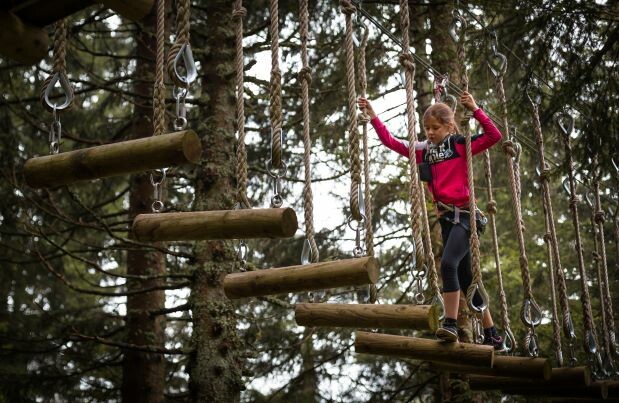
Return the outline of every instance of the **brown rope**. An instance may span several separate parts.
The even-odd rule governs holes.
[[[309,14],[308,9],[308,0],[299,0],[300,20],[301,54],[302,67],[298,75],[298,79],[301,83],[302,101],[303,127],[304,157],[304,169],[305,179],[303,191],[305,227],[306,237],[309,243],[311,251],[311,262],[316,263],[319,259],[319,252],[316,244],[314,232],[313,199],[311,184],[311,148],[309,98],[309,87],[311,83],[311,74],[308,62],[308,49],[307,45],[308,39]]]
[[[349,0],[340,0],[340,10],[345,16],[346,24],[345,41],[347,85],[348,99],[348,115],[349,127],[348,125],[351,179],[350,202],[350,207],[352,218],[358,221],[362,220],[362,217],[359,204],[359,196],[361,180],[361,168],[359,138],[356,108],[355,73],[352,18],[352,14],[356,12],[356,6]]]
[[[433,252],[431,234],[428,211],[425,205],[426,196],[424,187],[420,185],[421,200],[424,201],[424,205],[422,209],[423,233],[423,238],[426,255],[426,263],[429,270],[428,277],[428,283],[433,295],[433,299],[441,297],[441,289],[438,280],[438,275],[435,262],[435,256]]]
[[[158,0],[156,14],[157,21],[156,40],[156,66],[155,79],[153,91],[153,109],[154,135],[160,135],[164,133],[166,129],[165,110],[165,94],[164,71],[165,34],[165,0]]]
[[[53,108],[45,102],[45,94],[52,80],[56,74],[66,74],[66,64],[67,42],[67,29],[66,20],[62,19],[55,24],[53,48],[53,59],[52,72],[44,81],[40,93],[40,102],[49,112],[53,112]],[[65,95],[71,99],[74,94],[72,85],[65,89],[71,91]]]
[[[270,26],[271,48],[271,59],[270,92],[269,116],[272,136],[271,141],[271,161],[272,167],[279,169],[283,168],[282,151],[282,103],[281,72],[279,64],[279,36],[278,13],[278,0],[270,0]]]
[[[189,85],[178,78],[174,70],[174,63],[177,56],[183,46],[189,44],[190,36],[190,0],[177,0],[177,17],[176,15],[177,35],[175,41],[170,48],[167,61],[167,65],[168,75],[176,86],[185,88]]]
[[[487,211],[489,218],[490,227],[492,238],[495,263],[497,278],[497,283],[499,292],[500,310],[503,328],[507,334],[513,335],[510,324],[508,313],[507,299],[504,288],[500,260],[499,246],[496,225],[496,220],[495,216],[497,212],[497,204],[493,197],[492,174],[490,154],[487,149],[484,153],[484,165],[487,184],[487,194],[488,200]],[[511,346],[515,349],[516,346]]]
[[[408,1],[404,0],[400,0],[400,23],[402,34],[402,51],[400,55],[400,61],[405,73],[406,106],[407,122],[409,148],[409,167],[411,183],[409,189],[409,196],[411,207],[411,220],[412,234],[415,246],[416,260],[416,265],[415,269],[420,273],[423,269],[425,254],[422,233],[422,209],[421,188],[418,173],[418,168],[416,163],[415,144],[417,141],[414,100],[413,95],[413,83],[415,68],[414,59],[410,53],[409,42],[409,29],[410,23]]]
[[[598,259],[596,259],[600,294],[600,301],[602,306],[603,338],[606,352],[610,357],[615,351],[615,338],[614,317],[612,303],[612,298],[609,288],[609,284],[606,252],[604,230],[604,213],[601,207],[600,188],[598,176],[596,175],[593,181],[594,189],[595,208],[593,218],[594,222],[597,227],[597,231]],[[594,163],[597,163],[597,157],[594,157]]]
[[[538,104],[531,98],[534,129],[539,157],[539,163],[541,168],[540,175],[540,179],[542,187],[542,200],[547,218],[546,223],[547,236],[551,245],[559,295],[559,300],[562,314],[564,334],[566,338],[572,338],[568,331],[571,322],[571,316],[569,307],[565,277],[561,263],[560,255],[557,238],[549,186],[549,175],[550,171],[546,164],[544,154],[544,145],[539,116]],[[585,320],[585,328],[588,330],[594,330],[592,326],[590,304],[588,301],[583,301],[583,306],[589,305],[589,309],[584,309],[583,315]],[[588,300],[588,291],[586,289],[582,292],[587,294],[587,298],[582,298]],[[586,273],[580,273],[584,274],[586,280]]]
[[[237,125],[238,135],[236,156],[237,160],[236,172],[237,178],[237,201],[243,208],[250,208],[250,203],[247,195],[248,179],[247,153],[245,142],[245,132],[244,127],[245,123],[244,104],[244,71],[243,48],[243,20],[247,11],[242,4],[242,0],[236,0],[234,4],[233,14],[233,18],[236,22],[235,30],[236,38],[236,55],[235,59],[236,71],[236,97]]]

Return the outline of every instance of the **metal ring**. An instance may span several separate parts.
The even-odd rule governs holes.
[[[347,224],[351,230],[356,231],[362,229],[361,225],[366,219],[365,215],[362,214],[361,216],[361,220],[357,220],[352,217],[352,215],[348,217],[347,222]],[[357,223],[357,226],[355,227],[351,226],[353,221]]]
[[[185,130],[187,126],[188,122],[186,117],[180,116],[175,118],[174,122],[173,126],[174,125],[175,130]]]
[[[164,203],[162,201],[158,200],[157,200],[152,203],[152,210],[154,213],[158,213],[162,211],[164,207]]]
[[[265,166],[268,173],[272,178],[283,178],[287,172],[287,165],[282,159],[282,167],[280,168],[273,168],[271,164],[272,164],[272,159],[270,158],[265,162]]]
[[[272,196],[271,201],[271,207],[274,208],[278,208],[282,206],[283,204],[283,199],[280,194],[276,194]]]

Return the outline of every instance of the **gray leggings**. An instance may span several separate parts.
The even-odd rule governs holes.
[[[460,224],[455,224],[445,219],[441,218],[439,221],[441,226],[443,243],[444,247],[441,262],[441,270],[443,285],[443,292],[450,292],[462,290],[465,294],[472,281],[471,255],[470,253],[469,236],[470,232]],[[482,303],[481,297],[477,291],[472,301],[479,307]]]

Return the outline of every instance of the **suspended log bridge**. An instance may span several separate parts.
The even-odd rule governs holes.
[[[505,389],[516,389],[522,386],[526,387],[539,386],[558,387],[586,387],[592,384],[591,374],[588,367],[581,366],[572,368],[553,368],[549,373],[550,376],[546,379],[531,377],[527,379],[523,377],[517,377],[501,375],[496,376],[494,372],[487,375],[469,375],[469,384],[471,389],[480,390]],[[528,359],[523,357],[495,357],[494,367],[500,366],[499,358],[521,358]]]
[[[296,231],[298,226],[296,214],[292,208],[268,208],[261,209],[217,210],[213,211],[148,214],[140,214],[135,218],[132,228],[132,232],[136,240],[144,242],[197,240],[236,239],[267,238],[281,238],[292,237]]]
[[[504,394],[541,397],[564,398],[586,398],[605,399],[608,397],[609,389],[607,384],[601,381],[597,381],[588,386],[561,386],[557,387],[542,385],[535,385],[524,387],[522,386],[515,389],[509,389],[501,388],[501,390]]]
[[[453,363],[433,363],[432,368],[437,370],[457,373],[485,375],[489,378],[492,377],[509,377],[545,380],[551,379],[552,373],[551,363],[549,359],[541,358],[515,357],[509,356],[495,356],[492,368],[486,368],[477,366],[465,365],[461,365]]]
[[[196,133],[190,130],[186,130],[171,133],[115,143],[28,159],[24,166],[24,171],[26,182],[32,188],[55,187],[80,181],[96,179],[163,168],[188,163],[196,163],[200,160],[201,152],[201,143]]]
[[[379,263],[374,257],[357,258],[323,262],[319,263],[228,274],[224,279],[224,290],[227,297],[231,299],[306,291],[327,289],[348,286],[354,286],[372,284],[376,283],[379,273]]]
[[[304,303],[295,305],[295,319],[298,325],[314,327],[337,327],[360,328],[393,328],[427,330],[435,332],[438,326],[439,307],[431,305],[393,305],[371,304],[330,304]]]
[[[494,348],[490,346],[456,342],[452,343],[435,340],[376,333],[356,332],[355,351],[359,353],[375,354],[411,358],[419,360],[448,363],[459,362],[465,362],[470,365],[492,368],[494,360]]]
[[[123,17],[134,20],[140,20],[150,13],[154,4],[154,0],[103,0],[99,1],[85,0],[5,0],[0,3],[0,54],[21,63],[31,65],[46,57],[50,41],[45,27],[68,16],[95,4],[100,3],[113,10]]]

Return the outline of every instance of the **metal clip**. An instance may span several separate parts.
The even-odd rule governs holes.
[[[364,250],[361,244],[361,234],[362,224],[366,218],[363,214],[360,220],[356,220],[350,215],[347,221],[347,225],[355,232],[355,248],[353,249],[353,253],[354,257],[360,257],[364,255]],[[354,221],[357,223],[355,227],[353,227],[352,222]]]
[[[272,166],[271,167],[272,159],[267,160],[265,165],[268,173],[273,180],[273,195],[271,199],[271,208],[280,208],[283,204],[282,189],[282,178],[286,175],[287,167],[286,162],[282,161],[282,168],[279,170],[274,170]]]
[[[152,204],[152,210],[154,213],[158,213],[162,211],[164,207],[163,198],[163,184],[166,178],[167,168],[162,169],[151,172],[150,177],[150,181],[154,188],[154,201]],[[159,180],[155,179],[155,173],[161,176]]]
[[[420,305],[424,303],[425,299],[423,292],[424,291],[423,286],[423,276],[422,276],[419,271],[418,274],[414,277],[415,287],[414,285],[415,292],[414,299],[416,304]]]
[[[58,116],[57,111],[56,105],[53,105],[53,120],[50,126],[49,137],[50,150],[50,154],[58,154],[60,149],[60,143],[62,135],[62,126]]]
[[[564,111],[556,116],[555,120],[566,142],[570,142],[569,141],[570,136],[573,131],[574,127],[574,117],[570,114]]]
[[[197,77],[197,70],[193,56],[190,44],[185,42],[177,54],[174,60],[173,67],[175,75],[177,80],[185,84],[185,87],[189,86]],[[185,67],[185,75],[181,74],[179,70],[179,62],[182,57]]]
[[[239,240],[239,242],[237,250],[237,255],[239,259],[240,263],[240,267],[241,271],[246,271],[247,267],[247,256],[248,258],[249,249],[247,245],[244,240]]]
[[[176,117],[174,121],[174,126],[175,130],[185,130],[188,122],[186,116],[186,106],[185,102],[188,91],[186,88],[178,87],[175,86],[173,90],[173,95],[176,101]]]
[[[477,315],[473,315],[473,319],[472,323],[473,333],[474,342],[477,344],[482,344],[484,340],[484,334],[483,329],[482,322],[480,319]]]
[[[537,335],[534,330],[534,327],[531,327],[528,332],[525,338],[526,345],[527,349],[527,354],[531,357],[538,357],[539,353],[539,347],[538,339]]]

